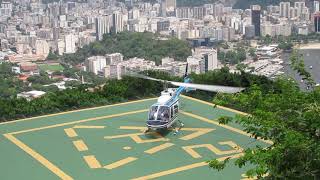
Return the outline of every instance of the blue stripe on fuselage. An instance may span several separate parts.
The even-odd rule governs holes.
[[[176,91],[170,100],[166,103],[164,104],[168,106],[169,106],[176,102],[178,99],[181,93],[185,90],[186,90],[186,87],[182,86],[180,86]],[[188,83],[190,82],[190,78],[186,77],[184,79],[184,83]]]

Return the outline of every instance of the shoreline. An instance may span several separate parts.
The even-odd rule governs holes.
[[[307,44],[301,44],[300,47],[297,45],[296,46],[298,49],[303,50],[307,50],[311,49],[309,50],[316,49],[320,49],[320,43],[309,43]]]

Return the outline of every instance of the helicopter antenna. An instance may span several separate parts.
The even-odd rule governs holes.
[[[168,84],[167,80],[164,80],[164,84],[163,82],[164,87],[164,91],[167,91],[168,89]]]
[[[185,79],[188,75],[188,64],[187,62],[186,67],[184,78],[185,76]]]

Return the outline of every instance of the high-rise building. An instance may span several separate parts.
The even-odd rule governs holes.
[[[166,17],[167,13],[167,9],[166,6],[167,8],[166,4],[166,0],[162,0],[160,6],[161,6],[160,9],[160,14],[162,17]]]
[[[176,17],[181,18],[192,18],[193,16],[193,9],[192,9],[188,7],[180,7],[182,8],[177,8],[176,11]]]
[[[280,2],[280,16],[283,17],[289,18],[290,16],[290,2]]]
[[[196,48],[195,51],[194,55],[197,56],[201,55],[204,62],[204,71],[201,71],[201,73],[210,71],[218,68],[218,64],[217,51],[215,49],[207,48]]]
[[[112,32],[115,33],[122,32],[123,30],[124,25],[123,20],[123,16],[121,12],[117,11],[115,11],[112,15]]]
[[[320,11],[320,5],[319,1],[313,1],[313,13],[316,12]]]
[[[106,59],[106,64],[109,65],[114,65],[119,63],[123,61],[123,55],[120,53],[114,53],[112,54],[107,54],[105,55]]]
[[[296,18],[297,16],[297,8],[291,7],[290,8],[290,18]]]
[[[104,77],[106,78],[113,79],[121,79],[122,76],[126,73],[126,69],[125,66],[121,65],[122,64],[119,64],[115,65],[107,65],[103,68],[102,72]]]
[[[93,56],[88,58],[87,58],[85,62],[87,69],[90,72],[92,72],[97,75],[101,73],[103,70],[105,66],[106,68],[106,58],[103,56]]]
[[[319,12],[315,14],[314,15],[314,30],[315,32],[320,33],[320,13]]]
[[[223,11],[224,5],[220,3],[216,4],[214,4],[213,13],[215,18],[216,17],[217,18],[222,17],[223,13]]]
[[[75,42],[76,44],[76,38],[74,34],[69,34],[65,35],[65,53],[75,53],[76,51],[76,47]]]
[[[96,40],[101,40],[103,39],[103,35],[107,33],[110,33],[111,25],[111,15],[103,15],[105,16],[100,16],[95,19],[96,33]]]
[[[7,1],[3,0],[1,4],[0,11],[0,16],[11,16],[12,8],[12,3],[9,1]]]
[[[261,11],[261,7],[258,5],[252,5],[251,8],[251,13],[252,25],[254,25],[255,29],[255,36],[260,36],[260,26],[261,22],[260,19]]]
[[[295,2],[294,5],[295,8],[297,8],[297,16],[300,17],[303,12],[303,10],[305,7],[305,2],[303,1],[298,1],[300,2]]]
[[[204,16],[206,16],[206,8],[204,7],[194,7],[193,10],[193,17],[197,19],[203,19]]]
[[[36,41],[36,54],[42,56],[47,57],[49,53],[49,46],[46,40],[38,39]]]

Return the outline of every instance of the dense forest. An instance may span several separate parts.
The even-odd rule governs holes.
[[[147,32],[142,33],[134,32],[121,32],[117,34],[105,34],[102,41],[97,41],[89,44],[80,49],[74,54],[69,54],[62,57],[63,61],[70,63],[75,64],[83,62],[88,57],[95,55],[104,55],[108,53],[122,53],[125,59],[130,58],[136,57],[143,58],[154,61],[158,64],[160,64],[162,57],[171,57],[178,61],[184,60],[191,55],[191,48],[187,42],[175,38],[171,38],[167,40],[162,40],[155,34]]]

